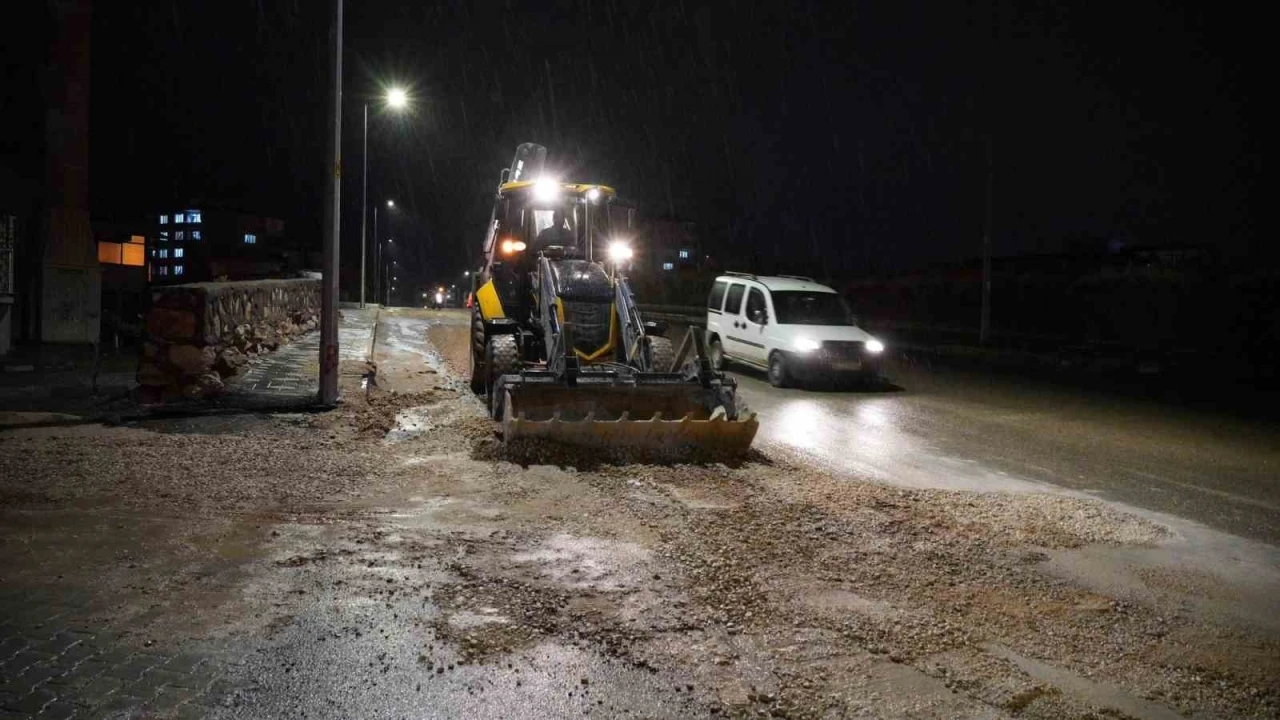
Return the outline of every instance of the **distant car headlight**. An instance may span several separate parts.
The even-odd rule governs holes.
[[[794,345],[796,350],[803,352],[809,352],[817,350],[821,347],[821,343],[812,339],[806,338],[800,338],[795,341]]]
[[[865,344],[865,348],[868,353],[873,354],[880,354],[885,348],[884,344],[880,341],[874,338],[869,340]]]

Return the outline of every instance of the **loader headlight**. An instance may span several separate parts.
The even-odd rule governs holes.
[[[540,202],[547,202],[552,201],[559,197],[560,193],[560,184],[554,180],[548,178],[544,178],[535,182],[533,189],[533,193],[534,199]]]
[[[594,187],[587,190],[586,195],[586,199],[590,202],[594,203],[598,201],[601,195],[600,189]]]
[[[616,241],[610,244],[608,251],[610,259],[614,262],[619,262],[631,259],[633,256],[633,250],[628,244],[618,241]]]
[[[514,252],[523,252],[527,247],[526,243],[519,240],[506,239],[501,242],[500,249],[503,254],[511,254]]]
[[[878,354],[883,351],[885,347],[883,343],[876,339],[872,338],[867,341],[864,346],[867,352],[871,354]]]
[[[817,350],[821,347],[821,343],[815,340],[808,338],[800,338],[795,341],[794,345],[796,350],[803,352],[811,352]]]

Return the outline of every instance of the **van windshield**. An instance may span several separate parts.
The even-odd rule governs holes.
[[[850,326],[855,324],[851,310],[843,298],[836,293],[803,291],[773,291],[772,296],[778,323],[786,325],[817,325]]]

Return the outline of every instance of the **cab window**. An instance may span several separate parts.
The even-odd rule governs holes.
[[[713,312],[719,313],[723,307],[727,286],[726,281],[717,281],[714,284],[709,296],[707,304],[708,309]]]
[[[724,311],[731,314],[739,314],[745,289],[744,285],[735,283],[730,286],[727,293],[727,298]]]
[[[746,317],[754,322],[760,322],[767,314],[767,308],[765,299],[763,293],[757,288],[752,287],[749,293],[746,306]]]

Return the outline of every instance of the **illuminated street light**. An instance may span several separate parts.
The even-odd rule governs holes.
[[[368,175],[368,102],[363,105],[363,159],[362,192],[361,246],[360,281],[361,285],[360,298],[360,307],[365,307],[366,265],[367,246],[366,237],[366,224],[368,217],[367,201]],[[387,107],[394,111],[400,111],[408,106],[408,95],[402,88],[392,87],[387,90],[384,100]],[[377,246],[377,207],[375,203],[374,210],[374,239]],[[394,208],[394,202],[389,200],[387,204],[387,208]]]
[[[408,104],[408,97],[406,91],[401,88],[392,88],[387,91],[386,100],[387,106],[395,110],[400,110],[406,108]]]

